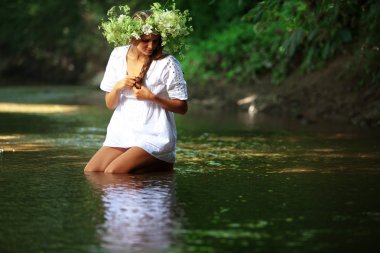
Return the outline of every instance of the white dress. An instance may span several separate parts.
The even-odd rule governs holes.
[[[119,105],[115,109],[107,129],[107,134],[103,146],[126,148],[136,146],[141,148],[153,156],[161,160],[171,163],[175,163],[176,128],[173,113],[164,109],[154,102],[139,100],[136,99],[131,90],[126,90],[121,93]],[[184,79],[180,64],[174,57],[170,55],[162,59],[153,61],[147,73],[143,83],[154,94],[166,99],[173,99],[188,100],[186,81]],[[100,86],[103,91],[111,92],[117,81],[125,78],[127,67],[126,57],[129,46],[122,46],[114,49],[109,59],[103,79]]]

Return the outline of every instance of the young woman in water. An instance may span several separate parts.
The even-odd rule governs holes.
[[[98,150],[85,167],[84,172],[127,173],[142,170],[172,170],[175,161],[176,129],[173,113],[185,114],[187,110],[187,88],[179,62],[171,55],[164,53],[163,46],[170,45],[171,39],[176,43],[171,51],[178,52],[181,48],[182,42],[178,40],[188,35],[192,28],[185,25],[189,19],[186,11],[182,13],[174,8],[170,10],[163,10],[159,4],[155,3],[149,11],[140,11],[129,17],[129,6],[118,7],[122,11],[122,15],[115,15],[115,6],[108,12],[109,20],[101,25],[108,41],[117,45],[129,40],[129,45],[116,47],[111,54],[100,87],[105,93],[105,105],[114,112],[108,126],[106,138],[102,147]]]

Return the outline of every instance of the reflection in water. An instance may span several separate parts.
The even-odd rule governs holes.
[[[104,222],[100,227],[99,234],[103,242],[103,247],[111,252],[160,252],[169,249],[175,241],[174,231],[179,228],[178,217],[174,209],[174,198],[173,173],[136,175],[111,175],[100,173],[87,173],[86,177],[97,189],[101,190],[104,207]]]

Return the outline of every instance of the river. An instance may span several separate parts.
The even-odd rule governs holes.
[[[380,222],[380,134],[374,130],[356,128],[340,124],[317,124],[304,126],[297,122],[244,113],[218,112],[191,110],[187,116],[176,116],[178,131],[177,162],[173,173],[152,173],[136,175],[105,175],[101,173],[83,174],[83,166],[102,143],[111,113],[93,96],[97,91],[69,86],[55,87],[39,87],[7,86],[0,89],[0,252],[200,252],[380,252]]]

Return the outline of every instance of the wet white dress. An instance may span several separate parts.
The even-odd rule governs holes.
[[[107,129],[107,134],[103,146],[126,148],[136,146],[143,149],[153,156],[161,160],[171,163],[175,163],[176,128],[173,113],[164,109],[154,102],[137,100],[131,90],[125,90],[120,95],[120,102],[113,114]],[[188,100],[186,81],[184,79],[180,64],[174,57],[170,55],[162,59],[153,61],[146,75],[144,82],[145,86],[154,94],[167,99],[173,99]],[[126,58],[129,46],[116,47],[111,54],[106,69],[100,88],[104,91],[111,92],[117,81],[125,78],[127,69],[128,68]]]

